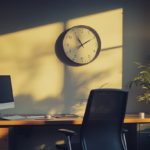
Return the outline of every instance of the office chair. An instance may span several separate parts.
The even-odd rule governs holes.
[[[87,103],[87,104],[81,127],[80,134],[80,143],[71,143],[71,138],[72,136],[78,134],[75,132],[70,130],[64,129],[59,129],[59,132],[63,133],[66,135],[67,139],[67,144],[56,145],[56,149],[63,150],[99,150],[127,150],[126,143],[124,135],[127,130],[123,130],[122,127],[125,115],[128,96],[128,91],[116,89],[94,89],[96,90],[91,90]]]

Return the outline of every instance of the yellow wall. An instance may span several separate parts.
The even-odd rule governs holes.
[[[59,22],[14,32],[6,34],[0,36],[0,66],[1,74],[6,75],[11,75],[13,88],[13,92],[15,99],[15,108],[10,110],[4,110],[4,113],[23,114],[35,114],[40,112],[44,114],[51,113],[49,114],[62,113],[69,113],[84,114],[86,103],[90,90],[102,87],[105,88],[122,88],[122,29],[123,23],[122,16],[123,8],[119,8],[117,9],[108,11],[71,19],[66,22]],[[77,67],[65,66],[57,57],[55,53],[55,43],[58,37],[63,31],[76,25],[86,25],[95,29],[100,36],[102,45],[100,54],[96,60],[88,65]],[[25,108],[24,107],[28,102],[29,107]],[[48,100],[49,108],[46,101]],[[18,106],[19,100],[21,102]],[[68,74],[66,79],[66,74]]]
[[[55,1],[43,1],[39,0],[33,1],[11,1],[9,0],[0,2],[0,75],[11,75],[15,104],[15,108],[12,109],[0,110],[1,114],[37,114],[60,113],[84,113],[86,101],[90,90],[94,88],[124,88],[125,85],[137,75],[138,71],[134,62],[144,62],[144,58],[149,52],[149,34],[148,32],[149,10],[144,1],[136,1],[136,2],[129,0],[107,0],[103,1],[97,0],[89,0],[83,1],[79,0],[73,1]],[[102,47],[100,54],[95,61],[87,65],[79,67],[73,67],[65,65],[58,59],[55,53],[55,43],[59,35],[66,29],[79,24],[83,24],[93,27],[98,33],[100,35]],[[26,149],[31,150],[43,150],[41,149],[51,150],[55,150],[55,143],[60,141],[64,142],[65,136],[57,132],[57,129],[63,127],[43,127],[39,126],[33,128],[31,137],[27,138],[22,135],[18,135],[17,144],[17,149],[22,150]],[[141,103],[137,101],[136,96],[142,91],[136,88],[132,88],[129,93],[128,103],[126,113],[137,113],[140,111],[145,111],[146,113],[150,113],[150,105],[143,102]],[[79,126],[67,127],[65,128],[76,130],[79,134]],[[79,137],[73,138],[72,139],[75,143]],[[22,132],[25,128],[21,128]]]
[[[37,1],[36,3],[32,2],[24,2],[20,3],[10,2],[8,5],[5,1],[0,7],[1,12],[0,17],[0,75],[11,75],[15,104],[15,108],[0,111],[4,114],[42,114],[69,113],[84,114],[87,99],[91,89],[100,88],[124,88],[125,84],[131,80],[138,72],[134,62],[137,61],[141,62],[146,54],[145,33],[145,18],[142,16],[145,16],[144,8],[140,3],[135,6],[131,3],[129,6],[127,0],[123,3],[117,0],[109,1],[109,0],[101,2],[101,1],[94,0],[94,2],[88,1],[85,3],[81,1],[73,4],[61,1],[57,2],[45,2]],[[98,57],[91,63],[85,66],[75,67],[65,65],[56,57],[55,48],[56,40],[63,31],[77,25],[85,25],[90,26],[97,31],[101,39],[101,51]],[[131,90],[130,93],[127,109],[127,113],[137,113],[146,107],[148,112],[148,105],[142,104],[137,102],[135,90]]]

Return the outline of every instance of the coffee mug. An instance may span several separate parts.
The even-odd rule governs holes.
[[[143,112],[139,112],[139,117],[141,118],[145,118],[145,113]]]
[[[51,115],[46,115],[44,116],[48,119],[51,119]]]

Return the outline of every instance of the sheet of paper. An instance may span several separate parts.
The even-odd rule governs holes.
[[[25,117],[18,115],[13,115],[15,116],[11,116],[1,117],[5,119],[11,120],[24,119]]]
[[[25,116],[28,118],[45,118],[45,116]]]

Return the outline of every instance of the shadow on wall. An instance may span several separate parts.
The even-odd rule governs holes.
[[[11,75],[12,81],[13,91],[15,99],[15,108],[1,111],[4,114],[46,114],[63,113],[68,114],[70,113],[83,114],[85,109],[86,103],[90,90],[98,88],[107,83],[104,87],[109,88],[122,88],[122,12],[122,8],[118,6],[120,5],[116,0],[116,7],[113,2],[109,1],[112,6],[103,2],[103,4],[95,0],[95,4],[93,0],[91,5],[86,3],[83,11],[82,5],[78,6],[78,13],[76,13],[75,7],[71,7],[71,4],[63,5],[61,7],[54,2],[56,6],[56,10],[54,10],[54,6],[43,4],[40,5],[38,0],[34,8],[39,16],[34,18],[36,12],[31,13],[31,10],[32,6],[17,4],[14,11],[7,5],[6,10],[2,9],[5,12],[9,7],[14,17],[15,23],[23,23],[19,21],[19,17],[26,16],[20,21],[29,20],[26,24],[14,27],[8,28],[8,26],[4,27],[4,22],[0,26],[4,29],[3,33],[0,27],[0,66],[1,74]],[[98,33],[102,41],[102,50],[95,61],[87,65],[79,67],[75,67],[67,66],[61,63],[55,54],[55,43],[59,35],[66,29],[79,24],[87,25],[93,27]],[[8,13],[0,17],[4,20],[4,16],[9,18],[7,21],[10,21],[10,10]],[[15,33],[5,34],[10,30]],[[41,14],[38,12],[38,8],[41,8]],[[42,22],[45,25],[47,20],[47,25],[41,26]],[[25,13],[30,13],[33,14],[29,16]],[[29,7],[28,12],[24,9]],[[118,8],[119,9],[111,10],[114,8]],[[20,10],[20,14],[16,13]],[[94,8],[89,10],[89,7]],[[63,11],[60,13],[61,8]],[[96,4],[102,4],[99,6]]]
[[[73,18],[76,18],[93,14],[107,11],[117,9],[122,7],[122,2],[119,0],[108,0],[102,1],[96,0],[90,1],[92,0],[86,0],[86,4],[84,1],[76,0],[76,3],[73,4],[68,1],[45,1],[41,2],[41,0],[31,1],[25,0],[27,1],[21,1],[17,0],[13,1],[9,0],[7,2],[5,1],[1,1],[0,4],[0,21],[1,19],[0,28],[0,35],[2,35],[32,28],[45,25],[48,24],[52,24],[58,22],[65,22]]]
[[[42,99],[37,100],[31,95],[17,95],[15,98],[15,108],[1,111],[5,114],[17,114],[19,111],[19,114],[66,114],[68,113],[83,114],[85,109],[86,104],[89,94],[90,90],[96,88],[106,88],[114,86],[113,82],[109,83],[105,84],[105,83],[110,77],[112,73],[110,69],[108,69],[104,71],[91,74],[88,74],[84,73],[84,69],[83,72],[79,74],[72,76],[72,73],[70,73],[68,68],[66,65],[64,69],[65,70],[64,83],[63,89],[61,93],[58,96],[54,97],[49,97]],[[49,90],[50,92],[51,90],[52,86]],[[114,70],[113,66],[111,69]],[[102,82],[97,82],[97,81],[101,81]],[[117,83],[120,84],[120,83],[121,82]],[[42,90],[43,86],[41,89]]]
[[[72,82],[71,79],[67,78],[71,75],[66,76],[67,79],[64,89],[61,94],[62,95],[61,98],[57,98],[51,97],[46,98],[39,101],[35,101],[31,95],[19,95],[15,97],[15,108],[10,109],[6,110],[3,110],[4,115],[5,113],[5,112],[9,114],[9,113],[13,114],[17,114],[18,111],[20,115],[21,114],[57,114],[76,113],[80,112],[83,113],[84,111],[86,102],[88,97],[85,97],[84,92],[81,92],[82,96],[81,94],[79,97],[75,94],[79,87],[86,87],[87,84],[93,80],[97,80],[96,77],[97,79],[100,75],[99,73],[93,77],[87,81],[86,81],[80,85],[76,86],[73,85],[76,83],[72,83],[72,87],[70,84]],[[101,75],[106,73],[103,72]],[[88,88],[83,90],[88,90]],[[64,98],[63,94],[64,95],[66,96]],[[108,74],[107,71],[106,74]],[[69,93],[68,91],[69,88]],[[68,100],[69,98],[69,102]],[[63,97],[63,100],[62,98]],[[86,98],[83,98],[84,97]]]

